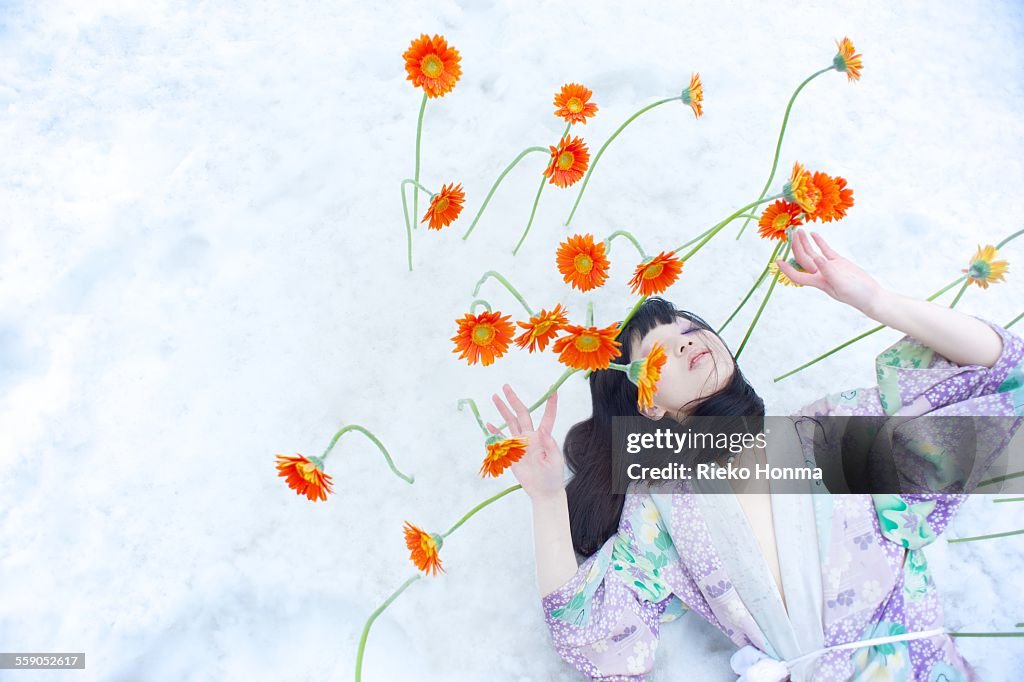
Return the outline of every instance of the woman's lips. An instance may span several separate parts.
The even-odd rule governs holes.
[[[689,368],[692,370],[698,362],[699,363],[704,356],[710,355],[709,351],[705,350],[698,353],[691,358],[689,364]]]

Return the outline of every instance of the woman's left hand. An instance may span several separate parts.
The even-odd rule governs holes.
[[[792,249],[796,259],[805,272],[800,272],[787,262],[780,260],[775,261],[781,271],[795,283],[820,289],[833,298],[866,313],[872,304],[880,298],[883,290],[876,280],[858,266],[839,254],[818,233],[811,233],[821,252],[816,251],[804,229],[797,229],[793,236]]]

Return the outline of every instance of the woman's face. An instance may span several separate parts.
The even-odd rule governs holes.
[[[664,346],[667,359],[661,372],[654,398],[654,405],[643,413],[647,416],[656,419],[669,415],[689,414],[699,403],[686,404],[711,395],[726,386],[734,374],[735,364],[731,354],[716,334],[683,317],[679,317],[676,323],[662,324],[651,330],[641,339],[633,341],[630,351],[633,360],[645,357],[657,341]]]

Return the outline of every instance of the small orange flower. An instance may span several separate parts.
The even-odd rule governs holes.
[[[647,296],[663,292],[677,280],[684,264],[671,252],[661,252],[651,260],[638,265],[630,282],[632,293]]]
[[[621,344],[616,339],[619,329],[617,323],[601,330],[593,326],[588,328],[568,324],[565,329],[566,335],[555,341],[553,351],[560,354],[559,361],[571,368],[585,370],[597,370],[608,369],[610,362],[619,355]]]
[[[683,90],[681,97],[683,103],[689,105],[697,118],[702,115],[703,87],[700,78],[699,73],[692,73],[689,86]]]
[[[443,227],[450,225],[462,211],[465,195],[461,183],[457,186],[449,185],[444,185],[439,193],[435,194],[431,199],[430,205],[421,222],[429,222],[428,228],[439,230]]]
[[[605,254],[605,242],[594,243],[592,234],[572,235],[560,244],[556,254],[556,264],[565,282],[582,291],[586,291],[602,286],[607,279],[610,263]]]
[[[598,109],[597,105],[589,101],[592,95],[592,91],[582,85],[575,83],[564,84],[559,93],[555,95],[553,102],[556,108],[555,115],[561,117],[566,123],[587,123],[587,118],[595,116]]]
[[[276,455],[278,475],[285,478],[288,486],[296,491],[300,495],[306,495],[310,501],[327,500],[327,493],[333,493],[331,488],[332,480],[331,476],[323,472],[323,461],[316,457],[307,458],[297,453],[295,456]]]
[[[439,35],[429,37],[424,33],[419,38],[413,41],[403,55],[408,80],[412,81],[414,87],[422,87],[429,98],[442,97],[452,90],[461,76],[460,53],[453,47],[448,46],[445,38]]]
[[[500,358],[507,350],[515,331],[509,316],[502,316],[500,312],[483,311],[478,316],[468,312],[462,319],[458,320],[458,333],[450,339],[455,342],[456,347],[452,352],[462,352],[458,359],[467,359],[470,365],[480,362],[485,366],[492,364],[496,358]]]
[[[833,63],[837,71],[846,72],[849,81],[854,81],[859,80],[861,70],[863,66],[860,54],[854,54],[855,49],[852,43],[848,37],[844,37],[841,41],[836,41],[838,50]]]
[[[806,216],[811,221],[829,222],[845,217],[847,211],[853,204],[853,189],[846,189],[846,180],[840,177],[832,177],[822,172],[814,172],[811,182],[818,190],[820,197],[815,209]]]
[[[790,179],[784,186],[783,191],[786,200],[798,204],[803,211],[808,214],[813,213],[820,198],[820,191],[812,182],[811,174],[803,168],[802,164],[795,162]]]
[[[972,258],[968,268],[961,270],[968,274],[967,281],[987,290],[989,284],[1004,281],[1004,276],[1008,271],[1008,262],[1004,260],[995,260],[997,256],[997,249],[992,245],[987,245],[983,248],[979,245],[976,253]]]
[[[588,167],[590,155],[587,146],[580,137],[571,137],[567,135],[560,140],[557,147],[549,146],[551,156],[549,164],[542,173],[549,178],[549,182],[563,188],[570,186],[582,178]]]
[[[644,359],[631,363],[629,374],[630,380],[638,386],[638,410],[642,411],[653,405],[653,398],[657,390],[657,385],[661,371],[668,359],[663,345],[659,343],[655,343],[648,355]]]
[[[759,235],[767,239],[774,239],[785,240],[787,228],[803,225],[802,209],[796,204],[781,200],[777,200],[766,208],[759,221]]]
[[[407,547],[410,551],[410,559],[418,569],[427,574],[437,575],[438,571],[444,572],[439,555],[439,551],[443,544],[443,539],[440,535],[427,533],[405,520],[404,534]]]
[[[526,330],[523,334],[514,341],[521,349],[529,346],[529,352],[543,351],[547,345],[568,322],[566,315],[566,309],[559,304],[551,311],[542,310],[538,315],[531,317],[527,323],[517,322],[518,326]]]
[[[512,464],[518,461],[525,455],[528,444],[526,439],[516,437],[512,438],[506,438],[496,435],[488,438],[486,446],[487,452],[479,473],[483,477],[497,477],[507,469]]]

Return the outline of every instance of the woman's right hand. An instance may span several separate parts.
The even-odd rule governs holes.
[[[507,383],[502,387],[509,405],[506,405],[497,394],[492,395],[492,400],[508,426],[512,436],[525,439],[528,443],[527,453],[510,467],[512,472],[526,493],[535,501],[558,496],[564,489],[564,460],[561,450],[551,434],[557,410],[557,391],[548,398],[539,426],[535,431],[529,410]],[[501,434],[496,427],[488,422],[487,427],[492,434]]]

